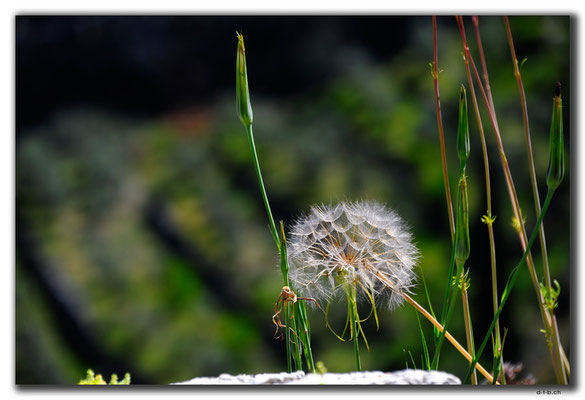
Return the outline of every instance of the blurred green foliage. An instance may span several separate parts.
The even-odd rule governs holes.
[[[16,257],[16,383],[74,383],[89,365],[107,374],[128,369],[136,383],[167,383],[223,373],[254,373],[286,370],[284,342],[272,339],[274,304],[283,283],[251,162],[247,140],[235,113],[234,92],[217,99],[202,99],[204,107],[181,109],[162,118],[139,121],[104,110],[83,108],[65,110],[16,141],[17,252]],[[254,96],[254,74],[250,82],[254,105],[256,145],[275,218],[290,224],[312,204],[368,198],[387,203],[410,224],[422,256],[420,263],[435,311],[440,309],[450,257],[450,238],[444,195],[432,81],[428,65],[432,58],[432,24],[430,19],[417,19],[403,39],[409,43],[405,50],[382,63],[372,63],[366,49],[343,48],[342,73],[331,83],[288,99]],[[536,169],[542,192],[548,163],[548,131],[554,83],[562,81],[565,110],[567,173],[570,177],[570,144],[569,17],[514,17],[510,19],[519,59],[528,58],[521,68],[528,102]],[[535,221],[522,128],[521,109],[502,18],[480,17],[480,28],[503,140],[529,233]],[[482,337],[491,320],[491,294],[487,229],[480,219],[485,212],[483,164],[475,118],[470,118],[471,157],[468,163],[471,247],[469,292],[474,329]],[[520,363],[542,383],[554,381],[533,288],[527,274],[522,275],[501,320],[508,331],[504,359]],[[420,367],[423,352],[415,310],[406,306],[392,313],[381,311],[379,333],[373,320],[363,324],[372,350],[361,354],[364,370],[399,370],[413,359]],[[467,86],[455,18],[438,18],[440,90],[453,193],[457,177],[456,132],[460,83]],[[569,285],[570,279],[570,178],[560,188],[545,221],[552,277],[560,283],[557,313],[564,349],[570,353]],[[491,164],[498,269],[501,286],[523,253],[511,224],[512,215],[491,128],[483,112]],[[326,327],[321,311],[310,311],[314,355],[332,373],[354,369],[353,347],[336,339]],[[439,367],[460,376],[467,371],[464,359],[446,344]],[[343,328],[345,306],[332,307],[328,318],[335,328]],[[464,331],[458,308],[451,322],[452,331],[462,341]],[[427,304],[421,284],[415,290],[417,301]],[[422,330],[432,339],[432,327],[422,321]],[[474,45],[471,21],[467,21],[468,36]],[[542,271],[539,254],[534,256],[538,271]]]

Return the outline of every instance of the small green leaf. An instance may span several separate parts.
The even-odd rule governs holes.
[[[496,218],[496,216],[491,216],[485,215],[481,217],[481,221],[485,224],[487,225],[491,225],[495,222]]]
[[[423,362],[426,367],[427,371],[431,369],[431,363],[428,349],[425,337],[418,312],[417,311],[416,315],[419,328],[419,332],[420,332],[424,358],[424,362]]]

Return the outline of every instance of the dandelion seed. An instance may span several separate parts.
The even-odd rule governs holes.
[[[391,311],[402,304],[404,298],[399,292],[409,292],[416,278],[414,270],[418,257],[418,250],[412,243],[412,236],[400,216],[393,211],[374,201],[363,201],[354,203],[342,202],[336,205],[320,206],[313,206],[309,215],[303,217],[292,227],[288,250],[289,266],[289,276],[294,286],[308,296],[326,304],[339,294],[346,295],[353,290],[357,290],[358,296],[372,302],[375,297],[377,305],[384,301]]]

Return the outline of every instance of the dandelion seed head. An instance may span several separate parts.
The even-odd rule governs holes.
[[[416,278],[414,270],[418,257],[418,250],[412,242],[412,235],[400,216],[380,203],[372,201],[344,202],[333,205],[312,206],[310,213],[300,218],[291,229],[288,245],[289,277],[296,289],[300,290],[303,294],[325,303],[355,286],[359,299],[375,298],[376,304],[384,303],[391,310],[401,305],[403,298],[398,292],[409,292]]]

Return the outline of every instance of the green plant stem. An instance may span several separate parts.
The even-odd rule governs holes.
[[[295,313],[295,309],[300,307],[304,311],[304,303],[296,303],[288,307],[286,302],[283,308],[286,310],[292,309],[288,312],[287,327],[294,327],[294,332],[303,332],[305,336],[301,336],[302,348],[305,352],[309,369],[314,372],[314,365],[310,351],[310,339],[307,333],[308,329],[308,321],[306,321],[306,313]],[[283,221],[280,221],[280,246],[281,270],[283,277],[284,285],[289,287],[288,270],[289,270],[287,254],[287,245]],[[291,356],[291,351],[294,353],[295,364],[297,369],[302,369],[302,357],[299,339],[296,335],[294,338],[294,348],[290,347],[291,340],[290,335],[287,338],[287,366],[291,369],[289,361]],[[307,357],[307,348],[310,354]],[[289,328],[287,328],[287,334],[289,334]],[[298,314],[300,317],[293,318]]]
[[[437,39],[436,16],[432,16],[433,26],[433,41],[434,57],[432,73],[434,84],[437,119],[439,133],[441,153],[443,176],[447,206],[449,218],[449,224],[452,242],[454,239],[455,228],[453,208],[450,191],[448,170],[447,165],[445,145],[444,134],[440,102],[438,78],[439,72],[438,73],[437,54]]]
[[[440,320],[442,324],[445,322],[446,315],[449,303],[448,299],[449,300],[452,288],[452,284],[454,275],[455,267],[455,252],[453,247],[452,251],[448,276],[447,285],[444,298],[442,311]]]
[[[291,336],[293,348],[292,351],[292,358],[294,359],[295,365],[296,370],[298,371],[303,369],[302,364],[302,359],[300,337],[299,339],[298,334]],[[298,317],[296,316],[293,317],[291,313],[290,321],[289,321],[291,325],[287,326],[293,326],[297,327],[298,323]],[[294,304],[289,303],[290,313],[294,312]]]
[[[289,286],[286,240],[283,221],[280,225],[280,239],[274,220],[262,176],[254,139],[252,126],[253,116],[249,94],[243,37],[238,33],[238,47],[236,73],[236,102],[238,115],[245,127],[253,159],[253,162],[269,222],[269,227],[281,258],[281,271],[283,276],[284,286]],[[314,364],[311,352],[309,325],[303,303],[299,308],[300,318],[294,318],[294,303],[291,307],[284,300],[283,308],[286,328],[287,367],[290,373],[292,368],[290,360],[291,354],[295,361],[297,370],[302,370],[302,351],[304,350],[310,371],[315,372]],[[294,327],[301,335],[300,339],[295,333],[294,342],[295,348],[291,348],[290,330]]]
[[[492,302],[494,315],[497,311],[498,307],[497,272],[496,259],[495,240],[493,226],[494,219],[492,213],[491,186],[489,168],[489,161],[485,136],[477,99],[467,57],[465,57],[466,71],[469,83],[470,91],[481,139],[485,178],[486,198],[486,220],[484,221],[487,225],[490,248],[491,273],[492,289]],[[489,83],[489,78],[480,35],[477,16],[473,18],[478,46],[488,98],[492,110],[494,109],[493,100]],[[503,366],[503,351],[501,341],[499,318],[496,322],[495,331],[494,358],[498,352],[500,356],[500,381],[505,384],[505,376]]]
[[[310,348],[308,333],[308,322],[305,318],[300,321],[293,317],[292,310],[286,313],[286,333],[285,337],[287,350],[287,367],[291,372],[290,357],[291,350],[297,370],[302,370],[301,347],[304,349],[310,370],[314,372],[314,365]],[[263,200],[269,221],[269,227],[280,254],[284,285],[289,286],[288,277],[286,271],[288,270],[286,248],[284,236],[284,230],[281,224],[281,229],[283,237],[282,242],[279,238],[267,195],[262,176],[257,153],[253,134],[252,125],[248,123],[246,130],[253,159],[253,161]],[[289,329],[293,326],[303,335],[300,339],[303,344],[299,343],[299,338],[295,336],[293,342],[296,345],[291,349],[291,338]],[[288,309],[285,301],[284,309]]]
[[[480,34],[479,29],[479,20],[477,16],[473,16],[472,19],[475,29],[478,48],[484,81],[485,88],[491,109],[495,110],[493,99],[491,91],[491,87],[489,82],[489,78],[486,61],[484,53]],[[496,117],[494,110],[494,118]]]
[[[494,131],[500,155],[501,162],[514,215],[520,226],[518,233],[522,248],[526,251],[528,242],[526,232],[521,212],[518,199],[501,138],[499,127],[495,118],[495,110],[491,108],[480,78],[467,44],[463,22],[461,17],[456,17],[458,22],[463,42],[465,58],[469,60],[481,90],[483,99],[486,104],[491,123]],[[557,327],[551,328],[554,323],[556,326],[556,320],[549,315],[545,307],[538,278],[531,253],[527,253],[526,261],[532,282],[535,289],[544,326],[547,332],[559,332]],[[568,362],[559,341],[555,340],[554,345],[559,347],[559,353],[566,369],[568,370]],[[556,358],[551,347],[549,349],[554,368],[556,368]]]
[[[535,227],[529,241],[526,249],[520,261],[511,273],[502,295],[499,307],[485,336],[483,341],[476,354],[464,381],[464,383],[467,383],[477,361],[481,356],[495,326],[496,322],[500,315],[515,284],[521,267],[525,262],[536,237],[538,233],[538,229],[541,224],[550,204],[554,191],[549,189],[543,206]]]
[[[514,75],[517,81],[522,109],[524,129],[531,181],[534,201],[535,205],[536,217],[540,214],[540,201],[536,174],[533,156],[529,123],[526,98],[519,66],[514,47],[513,40],[509,23],[508,18],[504,17],[507,31],[507,35],[514,67]],[[551,290],[551,282],[544,230],[544,225],[541,225],[539,232],[541,245],[542,249],[544,274],[545,282],[547,289]]]
[[[290,325],[291,321],[286,301],[284,302],[283,309],[284,318],[286,326],[285,329],[286,352],[287,354],[287,372],[290,373],[292,372],[292,360],[291,358],[292,356],[290,338]]]
[[[252,124],[246,125],[246,130],[253,158],[254,165],[256,172],[262,196],[268,217],[269,221],[269,226],[271,233],[278,248],[280,253],[281,244],[278,236],[276,227],[268,199],[262,176],[259,163],[255,144],[254,139]]]
[[[541,211],[537,180],[533,156],[529,123],[526,97],[518,61],[515,50],[509,21],[507,16],[504,17],[506,26],[507,36],[514,68],[514,73],[517,83],[521,101],[524,129],[531,181],[534,203],[537,218]],[[558,367],[554,369],[559,383],[567,384],[566,376],[560,354],[560,350],[558,344],[558,329],[556,323],[551,324],[553,340],[553,348],[555,361]],[[539,230],[539,236],[543,261],[544,280],[547,289],[550,293],[552,288],[544,227],[541,223]],[[554,313],[552,309],[549,311],[551,318],[554,318]]]
[[[453,251],[449,276],[449,285],[446,292],[446,298],[444,302],[441,320],[441,324],[444,328],[441,332],[436,346],[431,365],[431,369],[438,369],[440,354],[447,329],[448,323],[452,314],[456,300],[457,292],[453,286],[453,271],[455,263],[454,260],[454,248]],[[459,276],[460,272],[459,270],[456,276]]]
[[[283,278],[284,286],[290,286],[288,275],[289,268],[288,263],[287,247],[286,238],[283,221],[281,219],[280,224],[280,247],[279,247],[281,266],[281,270]]]
[[[298,318],[295,320],[297,324],[297,330],[299,333],[300,339],[307,364],[309,371],[314,373],[316,370],[314,361],[312,353],[310,337],[310,327],[307,319],[306,310],[306,306],[304,302],[296,302],[295,305]]]
[[[451,317],[454,307],[457,291],[453,284],[454,280],[458,278],[462,272],[459,267],[459,263],[456,263],[456,252],[455,246],[458,241],[460,233],[458,229],[456,229],[453,244],[447,283],[440,322],[446,329]],[[436,346],[432,364],[431,363],[433,369],[437,369],[443,342],[444,340],[444,333],[441,333],[436,341]],[[465,164],[463,161],[460,166],[460,176],[464,176],[465,170]],[[457,273],[454,274],[456,264],[457,264]]]
[[[465,327],[467,344],[468,346],[468,351],[474,358],[475,354],[472,327],[467,290],[464,274],[462,270],[462,274],[458,277],[460,277],[461,290],[463,310]],[[471,379],[472,384],[477,385],[477,375],[474,369]],[[460,269],[463,270],[463,268]]]

